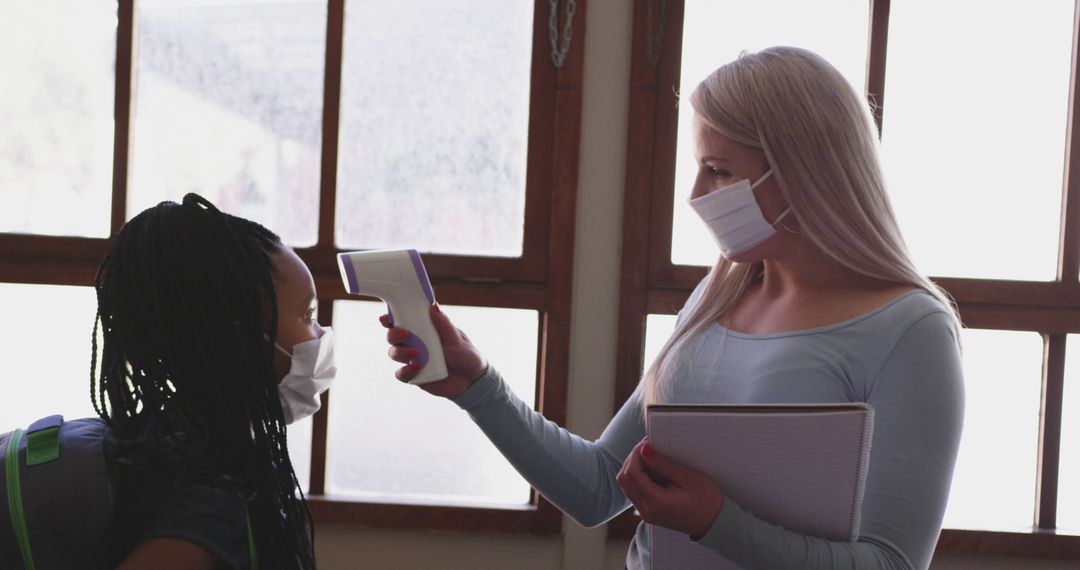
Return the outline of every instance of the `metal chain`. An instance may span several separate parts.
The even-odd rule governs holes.
[[[557,68],[561,68],[569,51],[570,47],[572,30],[572,21],[576,8],[576,0],[568,0],[566,7],[566,15],[561,39],[558,29],[558,4],[559,0],[549,0],[549,34],[551,46],[551,56],[553,63]]]
[[[647,50],[650,61],[654,67],[658,65],[663,47],[664,23],[666,18],[667,4],[667,0],[659,0],[660,8],[660,12],[659,21],[656,20],[654,5],[656,0],[646,0],[648,8],[647,19]]]

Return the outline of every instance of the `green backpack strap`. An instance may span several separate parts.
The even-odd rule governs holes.
[[[23,430],[15,429],[9,436],[4,454],[4,460],[8,509],[17,544],[26,570],[35,570],[22,501],[20,473],[19,450],[23,435]]]
[[[31,547],[23,502],[19,454],[24,432],[19,428],[10,433],[4,453],[4,463],[8,509],[18,548],[24,563],[25,570],[36,570]],[[64,418],[60,415],[52,415],[41,419],[30,425],[26,431],[26,449],[25,460],[27,468],[47,463],[59,458],[59,433]]]

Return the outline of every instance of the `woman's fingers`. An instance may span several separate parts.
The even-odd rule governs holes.
[[[388,350],[388,357],[394,361],[405,364],[405,366],[401,367],[395,371],[395,376],[398,380],[406,382],[412,379],[423,368],[413,360],[419,356],[418,351],[414,348],[401,345],[409,336],[409,332],[404,328],[390,327],[387,332],[387,342],[391,344]],[[379,319],[386,327],[385,315]]]
[[[632,451],[618,473],[616,479],[625,496],[637,507],[640,496],[634,481],[630,477],[629,473],[634,468],[631,464],[634,460],[637,451]]]
[[[432,394],[449,398],[457,398],[483,376],[487,369],[487,362],[461,331],[457,329],[436,303],[429,308],[429,314],[442,346],[448,374],[445,379],[424,384],[420,387]],[[419,357],[418,350],[406,345],[412,335],[407,329],[394,326],[394,320],[388,315],[381,315],[379,319],[380,324],[387,329],[386,340],[390,346],[387,353],[391,360],[406,365],[397,369],[394,374],[397,379],[403,381],[411,381],[423,368],[416,361]],[[408,342],[414,346],[418,343]]]
[[[407,382],[413,378],[422,368],[419,364],[411,363],[400,368],[395,371],[395,376],[399,381]]]
[[[676,462],[657,452],[651,447],[646,437],[637,450],[642,458],[644,469],[665,481],[671,482],[681,487],[690,487],[692,482],[697,482],[701,477],[700,473],[692,470]]]
[[[642,442],[632,450],[616,478],[625,495],[635,506],[642,515],[646,516],[653,499],[661,489],[646,470],[641,455]]]
[[[407,364],[414,361],[419,355],[417,349],[406,346],[392,345],[388,349],[388,356],[394,361]]]
[[[662,455],[650,447],[647,437],[632,450],[617,478],[621,488],[634,505],[645,522],[671,528],[695,537],[703,536],[714,522],[724,503],[724,496],[714,482],[706,476]]]
[[[387,331],[387,342],[393,345],[399,344],[405,341],[409,337],[409,333],[406,329],[393,327]]]

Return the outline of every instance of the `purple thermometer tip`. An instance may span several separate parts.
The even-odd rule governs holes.
[[[429,278],[420,256],[416,250],[410,249],[409,252],[417,277],[428,300],[429,304],[435,304],[435,299]]]
[[[358,280],[356,274],[355,268],[348,254],[338,254],[341,261],[341,265],[344,267],[350,290],[348,292],[352,294],[357,294],[359,290]]]

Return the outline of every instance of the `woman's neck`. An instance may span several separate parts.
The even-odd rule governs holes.
[[[858,273],[842,265],[805,241],[800,240],[783,255],[764,259],[762,275],[759,280],[760,294],[767,298],[772,298],[814,296],[828,292],[874,289],[896,287],[897,283],[890,283]]]

